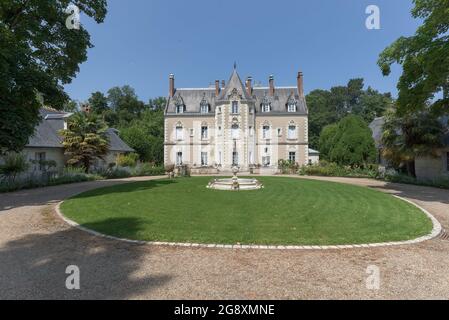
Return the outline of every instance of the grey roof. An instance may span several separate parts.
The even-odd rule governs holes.
[[[308,149],[309,155],[318,155],[321,153],[318,151],[310,148]]]
[[[290,99],[297,105],[297,112],[293,114],[308,114],[307,104],[304,96],[300,96],[297,87],[281,87],[275,88],[274,96],[270,96],[268,87],[254,87],[251,95],[249,95],[238,73],[235,69],[225,87],[221,89],[219,96],[215,96],[215,88],[176,89],[174,97],[168,99],[165,113],[169,115],[176,114],[176,105],[184,105],[185,108],[184,115],[200,115],[200,105],[203,100],[209,104],[210,108],[210,115],[214,114],[216,105],[229,101],[231,95],[235,92],[241,97],[241,99],[247,101],[255,107],[256,113],[260,113],[262,103],[267,102],[271,104],[271,112],[268,114],[278,114],[287,112],[287,105]]]
[[[40,123],[36,128],[34,135],[29,140],[29,142],[26,147],[33,148],[63,148],[62,143],[62,138],[58,132],[64,128],[64,120],[72,114],[49,109],[41,108],[40,113],[42,119]],[[110,151],[127,152],[133,152],[134,150],[127,145],[118,135],[118,131],[111,128],[106,132],[109,139],[110,147]]]

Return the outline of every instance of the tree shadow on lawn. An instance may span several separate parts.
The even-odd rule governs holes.
[[[140,184],[135,188],[145,188],[144,184],[148,182],[157,182],[159,183],[146,186],[147,189],[153,188],[171,183],[176,183],[172,180],[151,180],[139,182],[114,180],[104,180],[102,181],[86,182],[55,186],[25,190],[9,193],[4,193],[0,194],[0,214],[7,210],[29,206],[44,206],[57,203],[75,195],[81,192],[87,192],[94,189],[116,186],[120,185],[124,186],[136,183]]]
[[[109,187],[92,190],[85,193],[80,194],[74,197],[78,199],[85,198],[96,197],[94,196],[105,195],[116,194],[137,192],[149,190],[177,183],[175,180],[150,180],[152,181],[135,182],[131,183],[123,184],[116,186]]]
[[[0,248],[0,299],[125,299],[134,297],[138,294],[146,294],[154,289],[165,285],[172,279],[172,275],[156,273],[151,270],[151,266],[147,266],[144,274],[135,274],[146,265],[145,259],[151,250],[149,246],[125,243],[93,236],[73,228],[67,230],[46,234],[32,234],[17,240],[10,241]],[[99,230],[110,225],[124,225],[129,232],[136,234],[140,229],[139,219],[129,218],[119,219],[110,219],[86,225],[86,227]],[[67,290],[66,285],[66,267],[74,264],[80,268],[80,290]]]

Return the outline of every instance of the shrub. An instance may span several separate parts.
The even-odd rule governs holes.
[[[127,155],[122,154],[117,157],[117,165],[121,167],[129,167],[134,168],[137,164],[138,159],[139,161],[139,155],[135,153],[131,153],[129,154],[125,154]]]
[[[123,169],[117,168],[113,168],[115,169],[108,170],[101,173],[101,177],[102,176],[107,179],[118,179],[127,178],[131,177],[131,173],[128,171]]]
[[[0,176],[5,179],[6,179],[8,184],[14,184],[17,176],[26,171],[30,167],[26,160],[24,155],[19,153],[8,153],[4,158],[4,164],[0,165]]]
[[[298,172],[299,168],[299,164],[293,161],[287,160],[282,160],[282,159],[278,161],[278,166],[281,171],[282,174],[294,174]]]
[[[323,160],[318,164],[310,165],[301,167],[299,171],[299,175],[323,176],[344,177],[376,178],[378,174],[378,165],[368,165],[363,167],[359,166],[341,166],[335,163],[330,163]]]
[[[133,176],[153,176],[164,175],[166,171],[164,167],[160,166],[155,166],[152,164],[148,163],[144,163],[139,167],[135,169],[132,173]]]

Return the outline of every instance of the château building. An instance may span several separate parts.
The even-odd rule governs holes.
[[[175,78],[172,73],[169,78],[169,95],[165,111],[165,132],[164,153],[165,165],[185,165],[192,169],[208,169],[220,171],[230,171],[233,166],[239,166],[241,171],[247,171],[251,168],[264,168],[275,171],[279,160],[290,160],[301,165],[309,164],[308,133],[308,111],[304,94],[303,73],[298,73],[295,86],[283,87],[276,87],[273,75],[269,77],[268,87],[254,86],[251,76],[247,78],[244,85],[235,67],[228,83],[216,80],[215,85],[207,88],[194,88],[184,89],[175,87]]]

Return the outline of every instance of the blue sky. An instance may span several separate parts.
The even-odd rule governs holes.
[[[383,77],[376,63],[380,52],[400,36],[414,34],[419,22],[411,17],[412,0],[239,0],[190,0],[108,0],[108,13],[105,23],[98,25],[85,16],[81,16],[81,22],[90,32],[94,48],[89,50],[88,61],[81,65],[79,74],[66,88],[72,99],[86,101],[93,90],[105,92],[112,87],[128,84],[135,88],[139,98],[145,101],[152,97],[166,96],[168,92],[168,74],[175,73],[177,87],[206,87],[216,79],[228,80],[235,60],[242,78],[251,75],[255,80],[267,84],[270,73],[275,76],[276,86],[295,85],[297,71],[304,71],[306,93],[314,89],[327,89],[336,85],[346,84],[350,78],[363,77],[366,84],[384,92],[389,91],[396,95],[396,83],[400,74],[400,67],[395,67],[390,77]],[[379,6],[381,13],[381,30],[368,30],[365,26],[366,15],[365,10],[370,3]]]

